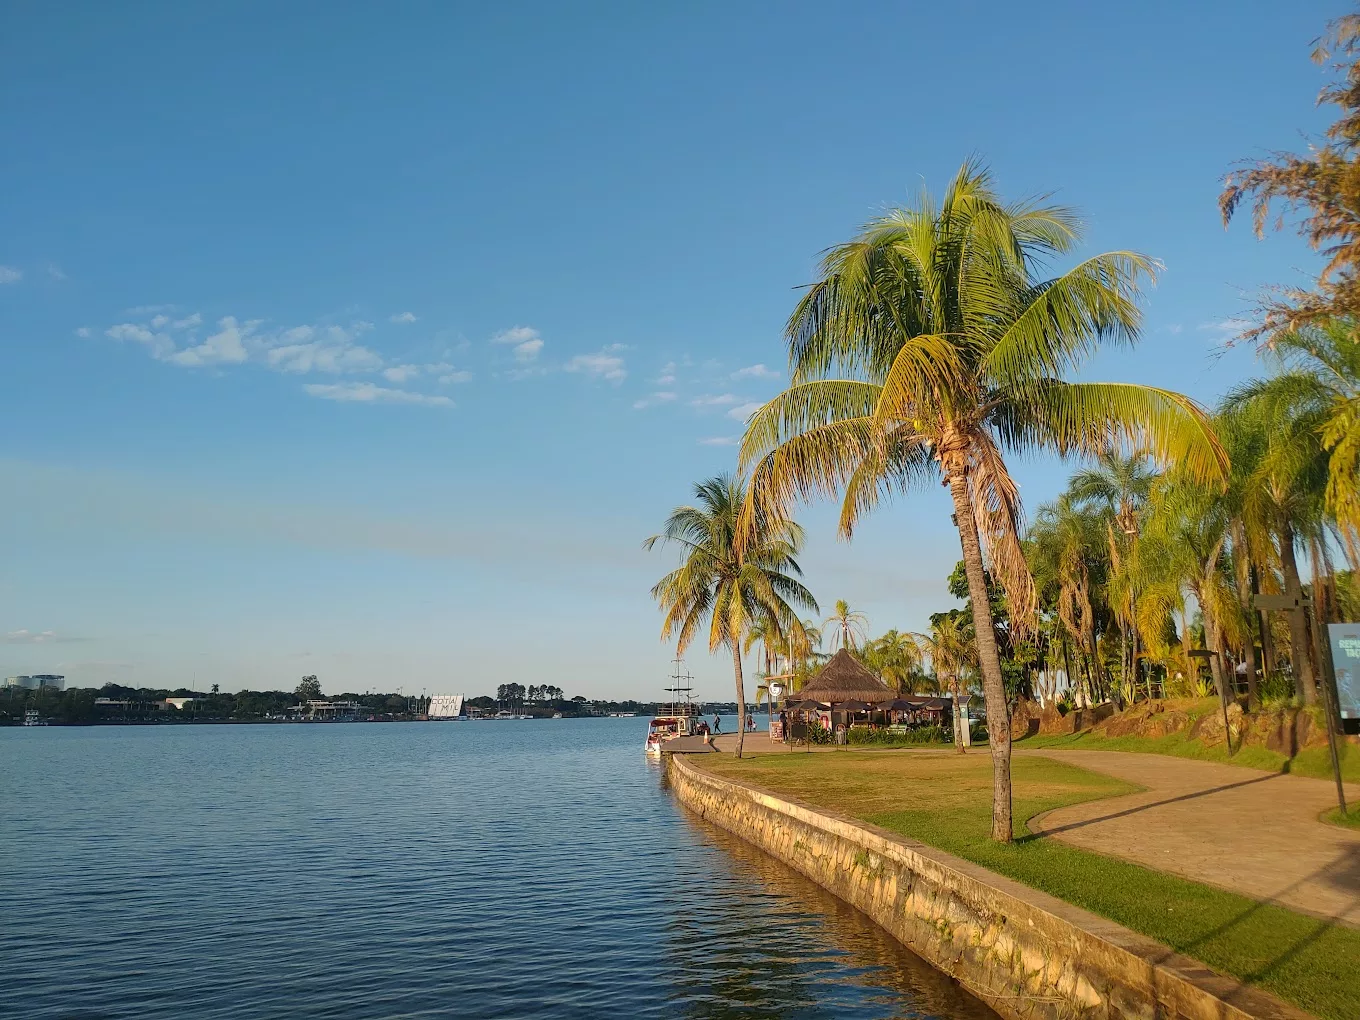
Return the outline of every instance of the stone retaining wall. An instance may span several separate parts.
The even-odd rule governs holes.
[[[1309,1015],[1260,991],[1246,987],[1125,928],[943,852],[867,824],[808,807],[714,775],[681,755],[668,755],[668,775],[679,800],[707,820],[756,845],[869,915],[919,956],[951,976],[1010,1020],[1310,1020]]]

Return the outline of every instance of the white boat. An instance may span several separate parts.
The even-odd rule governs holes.
[[[665,689],[673,698],[665,713],[656,715],[649,723],[644,749],[646,755],[660,758],[665,743],[677,737],[690,736],[697,732],[697,706],[693,703],[691,682],[692,676],[680,673],[681,657],[675,659],[676,671],[672,678],[674,685]]]
[[[48,725],[48,721],[40,715],[38,711],[34,709],[28,709],[25,713],[22,725],[27,727],[44,726]]]

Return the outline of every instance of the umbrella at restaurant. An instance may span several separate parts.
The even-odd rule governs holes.
[[[898,698],[879,707],[891,711],[913,711],[921,707],[921,703],[903,698]]]
[[[873,710],[875,706],[865,702],[856,700],[848,700],[843,702],[833,703],[833,710],[851,712],[865,712]]]
[[[803,700],[791,703],[786,706],[786,710],[803,711],[817,711],[825,708],[825,705],[815,700]]]

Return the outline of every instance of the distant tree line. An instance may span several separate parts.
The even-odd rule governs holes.
[[[215,683],[208,693],[187,689],[137,688],[110,683],[98,688],[74,688],[65,690],[9,688],[0,689],[0,725],[19,725],[29,709],[37,711],[40,717],[54,724],[262,722],[287,718],[292,707],[309,700],[324,700],[318,676],[304,676],[293,692],[244,690],[224,693]],[[592,701],[580,695],[567,699],[559,686],[507,684],[498,686],[496,698],[483,695],[466,700],[467,707],[492,712],[504,708],[535,716],[584,717],[622,712],[650,715],[664,707],[655,703],[634,701]],[[393,693],[343,693],[330,699],[358,703],[360,716],[394,721],[419,718],[427,707],[425,699]],[[702,706],[707,712],[735,713],[735,704],[714,703]],[[191,698],[182,709],[163,707],[168,698]]]

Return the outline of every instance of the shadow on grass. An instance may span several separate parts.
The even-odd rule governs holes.
[[[1021,842],[1049,835],[1054,835],[1082,828],[1089,825],[1134,815],[1153,808],[1191,800],[1221,792],[1262,783],[1277,778],[1277,774],[1267,774],[1255,778],[1205,789],[1140,805],[1120,811],[1049,828],[1045,828],[1038,832],[1028,832],[1016,840]],[[1028,824],[1034,824],[1033,818]]]

